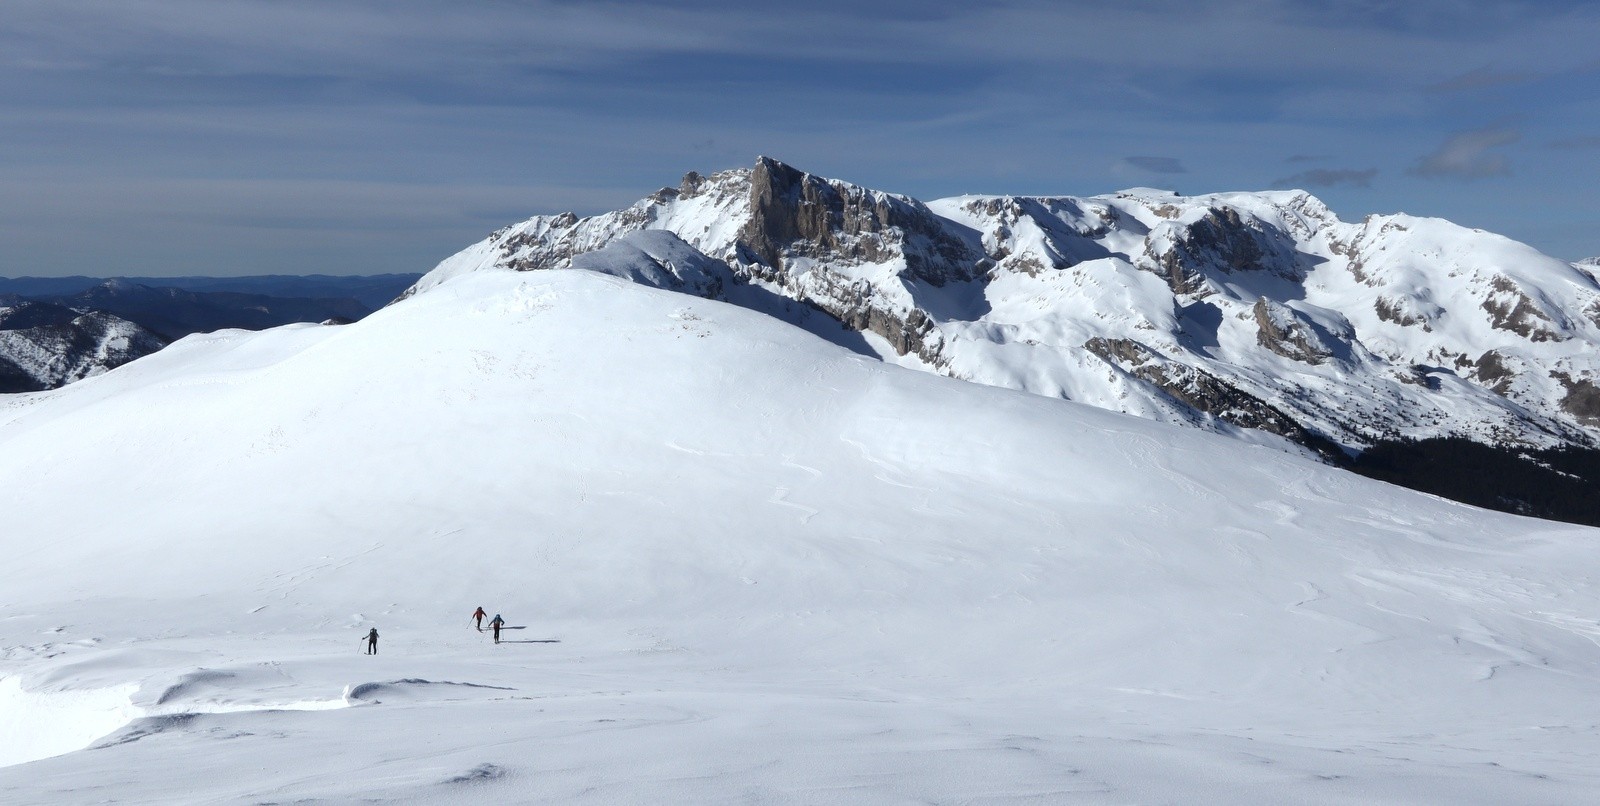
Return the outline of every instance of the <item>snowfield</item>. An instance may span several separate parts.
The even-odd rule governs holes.
[[[1266,446],[881,363],[755,311],[587,271],[464,272],[356,324],[196,335],[127,366],[54,392],[0,397],[0,485],[8,491],[0,592],[0,802],[17,803],[415,802],[420,803],[1573,803],[1593,800],[1600,783],[1600,531],[1482,511],[1363,479]],[[498,646],[468,624],[478,604],[513,625]],[[362,656],[361,635],[377,627],[381,655]]]

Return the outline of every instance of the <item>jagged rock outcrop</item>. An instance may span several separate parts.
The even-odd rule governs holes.
[[[1302,319],[1288,306],[1260,297],[1253,308],[1253,315],[1258,327],[1258,344],[1272,352],[1285,357],[1310,364],[1320,364],[1332,357],[1335,351],[1318,335],[1313,324]]]
[[[1130,339],[1110,339],[1098,337],[1085,342],[1084,348],[1114,366],[1146,382],[1190,409],[1234,426],[1273,433],[1332,456],[1337,452],[1332,443],[1307,431],[1286,414],[1251,394],[1243,391],[1202,370],[1169,360],[1148,347]]]
[[[1489,315],[1492,327],[1511,332],[1536,342],[1566,339],[1564,328],[1556,323],[1550,314],[1513,281],[1506,277],[1497,275],[1490,281],[1491,292],[1480,305]]]
[[[1590,378],[1575,378],[1564,372],[1551,373],[1562,385],[1566,393],[1561,400],[1562,408],[1585,424],[1600,427],[1600,387]]]
[[[1218,271],[1226,274],[1259,271],[1293,277],[1296,267],[1294,244],[1286,233],[1259,219],[1243,217],[1238,210],[1226,207],[1206,209],[1196,220],[1186,221],[1172,204],[1166,204],[1153,211],[1162,218],[1173,217],[1158,224],[1145,244],[1146,265],[1165,279],[1174,294],[1207,294],[1211,289],[1207,281]]]
[[[767,158],[760,158],[749,174],[749,218],[739,232],[739,245],[773,269],[784,270],[787,262],[803,257],[835,267],[844,264],[880,264],[892,261],[902,261],[906,276],[937,286],[968,279],[980,257],[966,242],[953,236],[934,214],[914,200],[823,179]]]
[[[1508,363],[1508,358],[1495,350],[1489,350],[1480,356],[1473,365],[1477,382],[1498,394],[1505,395],[1510,393],[1512,382],[1517,373]]]

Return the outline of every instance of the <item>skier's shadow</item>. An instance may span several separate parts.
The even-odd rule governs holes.
[[[503,640],[498,643],[523,643],[527,644],[536,643],[560,643],[560,639],[526,639],[522,640]],[[520,626],[505,626],[501,630],[521,630],[526,629],[526,625]]]

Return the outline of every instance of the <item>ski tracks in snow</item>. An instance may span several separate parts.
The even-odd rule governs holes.
[[[286,600],[293,589],[322,573],[338,571],[354,563],[362,557],[371,554],[382,547],[382,543],[375,543],[367,549],[344,558],[323,557],[321,562],[291,570],[280,572],[267,579],[258,590],[260,593],[277,594],[279,600]],[[249,612],[254,613],[264,609],[264,605]]]
[[[939,491],[930,486],[906,483],[902,466],[874,454],[864,442],[841,436],[841,441],[857,450],[862,458],[877,468],[874,478],[888,485],[902,489],[923,493],[921,502],[914,507],[915,511],[937,516],[966,514],[948,507],[941,507],[936,504],[936,497],[940,495]]]
[[[804,504],[789,500],[792,488],[786,485],[778,485],[768,500],[771,503],[795,509],[801,512],[800,523],[807,526],[812,518],[822,511]],[[806,473],[809,477],[805,484],[809,486],[813,484],[824,475],[820,469],[796,463],[792,454],[784,456],[780,463],[782,467],[801,471]]]
[[[793,483],[776,485],[770,496],[766,499],[768,503],[792,509],[800,513],[799,522],[803,525],[808,525],[812,518],[821,513],[821,509],[790,499],[798,487],[811,488],[825,475],[820,469],[796,462],[794,454],[785,454],[780,461],[780,467],[804,473],[803,479]],[[709,457],[728,458],[732,457],[755,458],[751,456],[717,451],[685,445],[673,440],[668,440],[663,444],[668,449],[698,457]]]

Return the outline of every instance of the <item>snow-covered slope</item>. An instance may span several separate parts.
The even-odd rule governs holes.
[[[1389,214],[1347,224],[1303,191],[1183,196],[1147,188],[1088,198],[967,196],[929,203],[824,179],[762,157],[752,169],[687,176],[680,187],[663,189],[625,210],[588,218],[543,215],[506,229],[446,260],[418,284],[419,290],[471,270],[567,268],[575,257],[650,229],[668,232],[688,246],[698,275],[717,275],[723,282],[691,287],[641,276],[643,282],[715,296],[736,284],[753,285],[820,309],[868,337],[875,352],[898,362],[977,382],[1073,400],[1153,419],[1233,433],[1266,431],[1331,455],[1391,439],[1461,436],[1492,445],[1592,446],[1600,432],[1600,284],[1593,273],[1504,238],[1439,220]]]
[[[108,313],[96,311],[84,313],[57,305],[14,299],[8,303],[0,302],[0,393],[35,391],[54,388],[100,373],[161,349],[167,342],[146,329]]]
[[[54,392],[0,398],[0,488],[14,491],[0,543],[0,762],[0,792],[0,802],[245,802],[336,801],[637,803],[1132,802],[1582,802],[1596,790],[1600,531],[1490,513],[1361,479],[1286,453],[1070,403],[908,371],[843,349],[765,315],[592,271],[466,273],[346,327],[301,326],[190,337],[147,359]],[[612,272],[659,263],[653,283],[710,283],[675,239],[647,235],[591,259]],[[496,647],[467,623],[479,603],[517,627]],[[358,638],[378,627],[382,655],[362,657]]]

